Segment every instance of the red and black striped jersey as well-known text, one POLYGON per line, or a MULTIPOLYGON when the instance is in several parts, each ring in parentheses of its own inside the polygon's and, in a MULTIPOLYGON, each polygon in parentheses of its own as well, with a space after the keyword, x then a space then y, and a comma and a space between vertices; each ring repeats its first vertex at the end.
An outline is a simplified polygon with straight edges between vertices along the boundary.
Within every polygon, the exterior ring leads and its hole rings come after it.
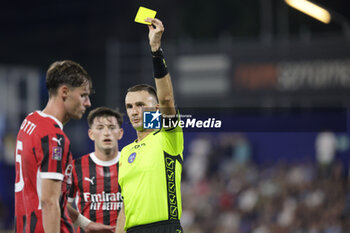
POLYGON ((34 233, 44 232, 42 221, 42 213, 40 201, 41 193, 41 183, 42 179, 50 179, 62 181, 61 195, 59 200, 61 211, 61 228, 60 232, 69 233, 75 232, 66 207, 67 203, 67 195, 71 185, 72 161, 72 156, 70 150, 70 142, 64 132, 62 123, 52 116, 37 111, 28 115, 24 120, 20 128, 17 138, 15 154, 16 162, 15 204, 15 232, 36 232, 34 233))
MULTIPOLYGON (((108 161, 102 161, 96 157, 95 153, 91 153, 78 158, 73 161, 72 186, 69 195, 69 202, 73 202, 75 197, 75 202, 80 213, 91 220, 102 224, 115 226, 118 214, 119 211, 122 205, 122 200, 120 190, 118 183, 118 170, 120 153, 115 159, 108 161)), ((83 232, 83 229, 78 229, 78 232, 83 232)))

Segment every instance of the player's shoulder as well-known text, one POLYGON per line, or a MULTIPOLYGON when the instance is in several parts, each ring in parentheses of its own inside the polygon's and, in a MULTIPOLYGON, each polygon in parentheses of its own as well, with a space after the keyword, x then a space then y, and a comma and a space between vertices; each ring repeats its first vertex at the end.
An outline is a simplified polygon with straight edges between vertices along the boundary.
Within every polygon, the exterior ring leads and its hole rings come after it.
POLYGON ((86 154, 85 154, 76 158, 74 158, 73 163, 78 163, 85 162, 89 160, 90 153, 86 154))
POLYGON ((73 170, 75 171, 83 169, 88 169, 90 165, 89 158, 89 154, 86 154, 79 157, 75 158, 74 158, 72 162, 73 166, 73 170))
POLYGON ((44 113, 40 111, 36 111, 26 116, 27 121, 30 121, 37 126, 38 130, 41 131, 45 132, 45 134, 61 134, 65 136, 64 132, 63 131, 63 126, 61 122, 59 120, 52 116, 44 113))
POLYGON ((51 136, 57 138, 64 138, 64 141, 69 144, 70 142, 66 135, 63 131, 63 125, 57 119, 53 117, 47 116, 39 111, 37 111, 29 114, 25 117, 20 126, 18 137, 24 140, 36 140, 43 141, 48 140, 45 138, 51 138, 51 136))

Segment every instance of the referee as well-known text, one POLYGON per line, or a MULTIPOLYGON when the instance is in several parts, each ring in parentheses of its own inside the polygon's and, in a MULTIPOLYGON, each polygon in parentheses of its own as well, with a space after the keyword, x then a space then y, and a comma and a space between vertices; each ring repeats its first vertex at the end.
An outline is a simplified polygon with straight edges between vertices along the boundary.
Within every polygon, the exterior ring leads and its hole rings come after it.
MULTIPOLYGON (((125 103, 129 119, 134 128, 137 132, 137 139, 132 143, 123 148, 119 164, 119 180, 124 203, 118 218, 116 232, 139 233, 182 233, 182 228, 180 222, 182 209, 181 204, 181 192, 180 188, 183 156, 183 133, 180 127, 173 128, 169 127, 156 130, 143 128, 143 111, 148 110, 154 111, 160 110, 163 116, 174 116, 176 115, 171 78, 168 72, 161 47, 161 38, 165 28, 160 20, 148 18, 144 21, 150 22, 149 29, 149 41, 152 54, 155 82, 157 91, 151 86, 144 84, 134 86, 128 89, 125 99, 125 103)), ((152 116, 157 117, 156 113, 152 116)))

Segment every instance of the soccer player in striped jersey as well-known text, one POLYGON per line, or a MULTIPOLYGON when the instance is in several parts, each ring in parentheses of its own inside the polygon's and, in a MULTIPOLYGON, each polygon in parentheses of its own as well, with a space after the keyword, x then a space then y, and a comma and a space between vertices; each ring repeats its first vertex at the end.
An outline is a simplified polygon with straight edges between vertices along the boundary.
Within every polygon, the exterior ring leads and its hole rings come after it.
POLYGON ((119 182, 123 198, 123 207, 118 218, 116 232, 121 233, 125 230, 129 233, 182 233, 180 221, 182 209, 181 204, 181 177, 183 158, 183 133, 178 123, 176 127, 165 127, 155 130, 152 125, 161 125, 159 117, 174 118, 176 114, 172 83, 160 45, 164 28, 161 20, 148 18, 149 26, 149 41, 153 60, 154 78, 157 90, 148 85, 142 84, 129 88, 125 98, 125 103, 128 116, 133 127, 137 132, 137 139, 122 149, 119 164, 119 182), (145 117, 147 112, 150 117, 145 117))
MULTIPOLYGON (((73 161, 72 185, 69 196, 69 202, 72 203, 75 199, 79 212, 91 220, 103 224, 116 226, 118 212, 121 208, 122 204, 122 200, 118 183, 118 171, 120 154, 118 150, 118 141, 123 137, 123 130, 121 127, 123 119, 122 115, 118 111, 105 107, 100 107, 91 111, 88 116, 88 121, 89 127, 88 134, 90 138, 94 143, 95 151, 89 154, 83 156, 73 161)), ((82 228, 78 228, 78 233, 85 231, 82 228)))
POLYGON ((72 208, 67 208, 67 196, 71 183, 72 163, 72 156, 70 150, 70 142, 63 130, 63 125, 71 119, 80 119, 90 104, 89 96, 92 85, 89 75, 79 64, 68 60, 53 63, 48 69, 46 77, 46 84, 49 94, 49 100, 43 111, 37 111, 30 114, 25 118, 18 133, 15 152, 16 164, 15 203, 15 232, 46 233, 74 233, 72 221, 82 226, 89 232, 96 230, 102 230, 99 232, 111 232, 114 228, 92 222, 85 218, 72 208))

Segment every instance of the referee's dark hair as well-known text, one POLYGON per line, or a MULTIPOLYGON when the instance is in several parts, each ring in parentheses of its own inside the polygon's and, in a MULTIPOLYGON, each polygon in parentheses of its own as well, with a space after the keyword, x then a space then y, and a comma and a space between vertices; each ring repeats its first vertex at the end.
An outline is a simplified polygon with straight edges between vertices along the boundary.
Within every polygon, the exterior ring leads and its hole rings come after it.
POLYGON ((127 92, 128 94, 128 92, 132 92, 145 91, 154 96, 157 102, 158 103, 159 103, 157 95, 155 88, 150 85, 146 84, 140 84, 133 86, 128 89, 127 92))
POLYGON ((85 69, 79 64, 73 61, 69 60, 65 60, 61 61, 57 61, 51 64, 47 71, 46 76, 46 86, 48 90, 50 97, 56 95, 57 91, 60 86, 65 84, 73 88, 80 87, 85 83, 89 83, 90 88, 92 92, 92 82, 90 77, 85 69))
POLYGON ((119 111, 106 107, 99 107, 93 110, 89 113, 87 118, 89 127, 91 128, 93 124, 94 119, 98 117, 110 117, 108 116, 114 117, 116 118, 119 126, 121 128, 123 121, 123 116, 119 111))

